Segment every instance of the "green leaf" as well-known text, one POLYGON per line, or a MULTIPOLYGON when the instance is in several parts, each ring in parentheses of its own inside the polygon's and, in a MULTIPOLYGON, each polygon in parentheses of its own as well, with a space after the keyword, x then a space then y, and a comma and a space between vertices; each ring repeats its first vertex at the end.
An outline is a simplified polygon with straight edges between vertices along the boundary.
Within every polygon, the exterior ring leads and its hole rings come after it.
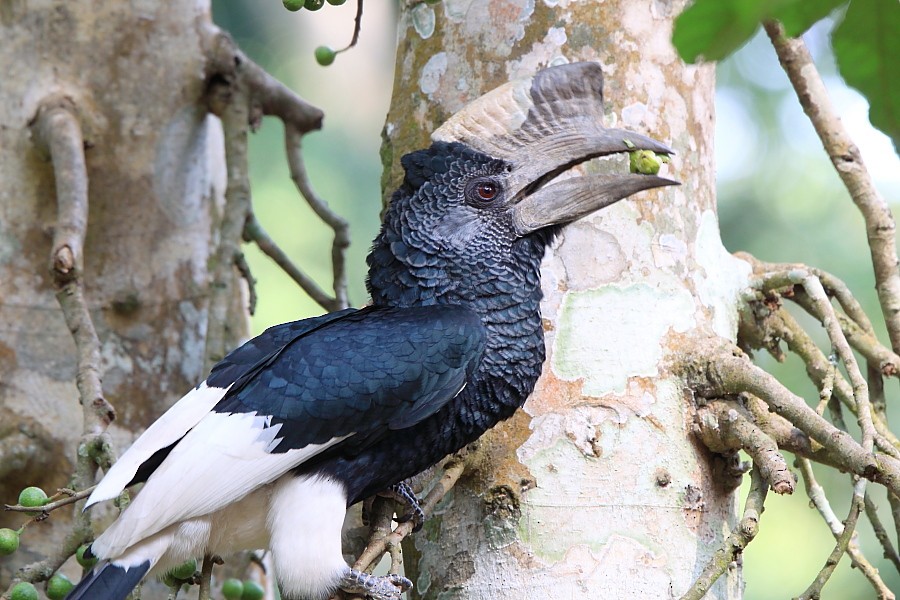
POLYGON ((900 53, 900 4, 895 0, 851 0, 843 21, 833 32, 832 43, 840 73, 848 84, 861 92, 870 104, 869 118, 873 125, 891 137, 895 147, 900 147, 900 81, 896 60, 900 53))
POLYGON ((840 6, 847 4, 849 0, 697 0, 676 19, 673 35, 673 42, 683 60, 693 62, 701 58, 708 60, 721 60, 731 54, 750 39, 762 21, 775 18, 783 23, 788 37, 796 37, 840 6))
POLYGON ((757 0, 697 0, 675 20, 673 42, 683 60, 691 64, 701 58, 707 60, 720 60, 729 55, 749 40, 755 32, 764 13, 763 8, 769 2, 757 0))
POLYGON ((776 8, 770 16, 780 21, 784 25, 786 37, 797 37, 801 35, 817 22, 827 16, 838 7, 847 4, 848 0, 806 0, 800 1, 796 0, 776 8))

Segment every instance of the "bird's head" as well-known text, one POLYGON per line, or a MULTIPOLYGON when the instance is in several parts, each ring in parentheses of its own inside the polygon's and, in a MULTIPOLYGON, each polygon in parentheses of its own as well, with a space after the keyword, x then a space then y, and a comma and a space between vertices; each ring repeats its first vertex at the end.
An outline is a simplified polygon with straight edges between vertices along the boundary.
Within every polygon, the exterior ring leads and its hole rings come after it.
POLYGON ((671 148, 638 133, 603 127, 602 71, 596 63, 576 63, 544 69, 531 78, 510 82, 476 99, 453 116, 432 134, 431 148, 409 154, 401 159, 407 175, 386 214, 383 228, 370 255, 369 287, 375 302, 401 296, 415 302, 467 286, 467 282, 484 280, 479 274, 495 275, 496 266, 526 263, 534 270, 546 243, 558 228, 637 192, 678 183, 658 176, 631 173, 590 175, 558 179, 559 174, 592 158, 640 150, 671 154, 671 148))

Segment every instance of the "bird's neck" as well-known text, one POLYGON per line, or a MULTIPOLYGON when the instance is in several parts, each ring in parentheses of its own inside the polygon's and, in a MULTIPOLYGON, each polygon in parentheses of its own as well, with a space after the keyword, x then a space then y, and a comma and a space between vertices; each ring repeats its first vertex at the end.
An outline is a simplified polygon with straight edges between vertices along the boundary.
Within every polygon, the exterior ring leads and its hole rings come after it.
POLYGON ((484 393, 468 392, 469 401, 485 405, 476 407, 493 421, 506 418, 523 403, 532 390, 540 373, 545 354, 541 316, 540 264, 546 246, 554 232, 518 239, 505 251, 481 257, 474 252, 471 256, 454 255, 452 250, 416 243, 414 236, 401 235, 396 218, 389 215, 368 258, 370 270, 367 282, 373 301, 376 305, 407 306, 438 304, 452 304, 466 306, 478 314, 487 330, 487 348, 475 378, 484 393))

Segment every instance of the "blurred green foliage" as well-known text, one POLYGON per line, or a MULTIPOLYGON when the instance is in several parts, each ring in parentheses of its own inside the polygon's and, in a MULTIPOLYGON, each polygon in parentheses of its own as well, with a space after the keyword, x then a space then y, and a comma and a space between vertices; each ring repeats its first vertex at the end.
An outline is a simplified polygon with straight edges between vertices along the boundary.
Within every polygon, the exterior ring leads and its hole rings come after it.
MULTIPOLYGON (((758 35, 719 67, 717 151, 719 211, 723 240, 730 251, 745 250, 766 261, 808 263, 828 270, 847 282, 877 323, 880 315, 861 217, 847 196, 802 111, 765 37, 758 35)), ((360 44, 326 69, 316 64, 312 50, 323 43, 342 48, 350 38, 356 3, 317 12, 288 12, 277 2, 238 3, 214 1, 214 20, 231 33, 247 54, 307 99, 326 110, 325 127, 304 141, 304 153, 314 188, 350 223, 353 242, 348 258, 351 302, 358 306, 366 302, 364 257, 378 228, 380 207, 380 133, 391 91, 394 33, 393 3, 367 3, 360 44)), ((759 535, 743 557, 747 600, 789 598, 802 592, 823 564, 834 543, 830 533, 801 490, 790 497, 769 496, 759 535)), ((283 150, 283 133, 279 123, 267 119, 251 141, 251 178, 255 209, 262 224, 289 255, 327 289, 330 284, 330 230, 315 219, 290 182, 283 150)), ((814 27, 807 41, 850 131, 865 133, 858 141, 886 199, 900 198, 900 164, 886 139, 865 129, 865 102, 841 84, 827 44, 827 24, 814 27)), ((253 329, 322 313, 274 264, 249 245, 245 247, 261 295, 253 329)), ((871 590, 845 557, 823 595, 824 600, 873 598, 871 590)), ((757 360, 798 393, 813 400, 817 395, 796 358, 780 365, 762 354, 757 360)), ((850 501, 849 477, 822 468, 818 472, 838 515, 845 515, 850 501)), ((882 554, 867 524, 860 525, 861 542, 867 555, 879 568, 891 588, 900 591, 900 578, 882 554)), ((888 384, 891 403, 899 401, 896 380, 888 384)), ((882 502, 883 490, 870 486, 882 502)))
POLYGON ((676 19, 673 42, 684 60, 694 62, 701 58, 718 61, 727 58, 750 39, 762 21, 774 19, 783 23, 787 37, 795 37, 805 32, 814 24, 833 12, 839 24, 833 31, 833 46, 842 75, 848 84, 859 90, 870 103, 872 123, 892 138, 896 147, 900 141, 900 80, 897 76, 896 58, 900 52, 900 3, 894 0, 696 0, 676 19))

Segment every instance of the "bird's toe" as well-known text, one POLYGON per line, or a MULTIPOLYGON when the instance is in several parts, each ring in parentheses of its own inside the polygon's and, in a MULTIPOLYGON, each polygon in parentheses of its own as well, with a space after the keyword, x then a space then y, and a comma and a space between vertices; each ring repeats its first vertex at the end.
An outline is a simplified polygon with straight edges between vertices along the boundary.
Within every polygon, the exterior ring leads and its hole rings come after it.
POLYGON ((396 519, 398 523, 402 523, 412 520, 414 524, 413 532, 418 532, 422 527, 426 518, 419 500, 412 489, 408 484, 402 482, 391 486, 385 491, 384 495, 393 499, 407 507, 408 511, 396 519))
POLYGON ((402 593, 412 587, 412 582, 405 577, 395 574, 390 574, 383 576, 376 576, 351 568, 340 582, 339 587, 346 592, 356 594, 362 594, 373 600, 399 600, 402 593))

